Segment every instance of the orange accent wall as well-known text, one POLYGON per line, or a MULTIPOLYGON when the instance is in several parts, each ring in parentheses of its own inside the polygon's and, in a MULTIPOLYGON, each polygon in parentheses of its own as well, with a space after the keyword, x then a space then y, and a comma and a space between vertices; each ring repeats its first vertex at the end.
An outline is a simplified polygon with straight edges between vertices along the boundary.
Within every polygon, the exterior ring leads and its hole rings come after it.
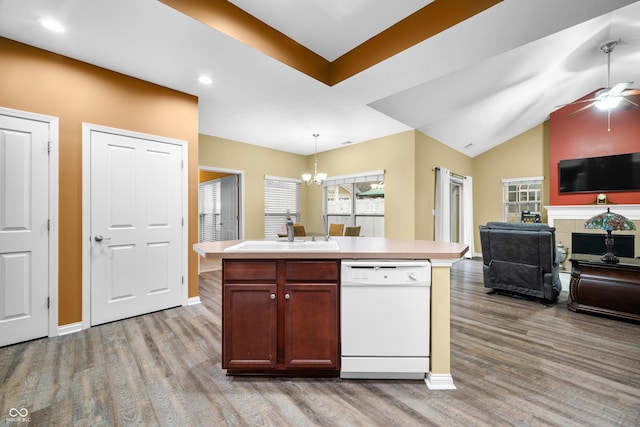
MULTIPOLYGON (((640 108, 620 109, 614 110, 611 115, 611 130, 607 132, 607 112, 592 107, 570 116, 570 114, 585 106, 584 104, 566 106, 552 113, 550 119, 550 205, 583 205, 595 203, 596 193, 560 194, 558 181, 559 177, 558 165, 560 160, 640 152, 640 108)), ((640 191, 634 192, 607 192, 608 202, 618 204, 640 204, 640 191)), ((594 94, 590 94, 581 99, 591 99, 594 94)), ((637 103, 639 97, 632 97, 637 103)))
POLYGON ((196 97, 179 92, 0 37, 0 106, 52 116, 59 117, 59 228, 58 325, 82 322, 82 126, 84 122, 188 141, 188 179, 189 231, 188 242, 189 260, 188 277, 190 297, 198 295, 197 272, 197 254, 190 249, 198 237, 198 101, 196 97))
POLYGON ((205 182, 224 177, 230 175, 229 173, 217 172, 202 170, 200 170, 199 175, 199 179, 200 183, 205 182))

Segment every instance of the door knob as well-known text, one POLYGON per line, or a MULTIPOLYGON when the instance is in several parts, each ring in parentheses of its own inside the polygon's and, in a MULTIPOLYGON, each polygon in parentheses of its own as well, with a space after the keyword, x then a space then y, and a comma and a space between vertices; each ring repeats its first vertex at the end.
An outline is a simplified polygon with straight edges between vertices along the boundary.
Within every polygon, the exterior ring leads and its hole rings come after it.
POLYGON ((288 294, 285 294, 285 299, 288 300, 291 298, 290 294, 286 293, 288 294))
POLYGON ((98 242, 102 242, 104 240, 111 240, 111 238, 105 237, 104 237, 101 235, 96 235, 94 238, 95 241, 98 242))
POLYGON ((276 294, 272 293, 271 295, 270 293, 270 298, 271 300, 275 300, 276 298, 276 294))

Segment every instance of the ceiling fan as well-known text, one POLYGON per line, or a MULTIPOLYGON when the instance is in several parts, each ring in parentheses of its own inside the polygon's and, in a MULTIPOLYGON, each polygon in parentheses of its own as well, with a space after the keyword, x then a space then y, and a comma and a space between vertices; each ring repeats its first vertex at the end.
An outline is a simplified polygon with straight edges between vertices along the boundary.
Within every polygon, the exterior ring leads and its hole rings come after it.
POLYGON ((604 43, 600 48, 607 56, 607 87, 596 92, 593 98, 573 102, 561 106, 585 103, 590 103, 568 115, 570 116, 574 115, 594 106, 602 110, 606 110, 608 115, 608 131, 610 131, 610 119, 612 110, 620 105, 624 105, 628 108, 638 107, 638 104, 628 98, 629 96, 640 95, 640 89, 629 88, 634 82, 625 82, 619 83, 612 87, 611 84, 610 58, 611 53, 615 47, 619 42, 619 40, 615 40, 604 43))

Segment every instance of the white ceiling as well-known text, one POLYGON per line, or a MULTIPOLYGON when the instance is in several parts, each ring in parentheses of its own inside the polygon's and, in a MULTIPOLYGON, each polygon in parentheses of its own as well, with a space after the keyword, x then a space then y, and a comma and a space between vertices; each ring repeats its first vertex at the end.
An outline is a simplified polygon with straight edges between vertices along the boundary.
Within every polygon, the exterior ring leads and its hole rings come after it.
MULTIPOLYGON (((635 80, 640 87, 640 1, 618 0, 507 0, 332 87, 330 87, 155 0, 0 0, 0 36, 18 41, 197 96, 199 100, 199 132, 300 154, 313 154, 313 133, 319 133, 318 150, 323 151, 412 129, 416 129, 469 156, 475 156, 543 122, 561 104, 568 103, 607 85, 606 58, 599 46, 608 40, 621 39, 611 56, 612 83, 635 80), (68 28, 64 34, 50 33, 37 23, 39 17, 56 18, 68 28), (199 74, 208 74, 214 84, 205 87, 196 82, 199 74)), ((234 4, 331 61, 406 16, 431 2, 414 0, 274 0, 270 1, 230 0, 234 4)))

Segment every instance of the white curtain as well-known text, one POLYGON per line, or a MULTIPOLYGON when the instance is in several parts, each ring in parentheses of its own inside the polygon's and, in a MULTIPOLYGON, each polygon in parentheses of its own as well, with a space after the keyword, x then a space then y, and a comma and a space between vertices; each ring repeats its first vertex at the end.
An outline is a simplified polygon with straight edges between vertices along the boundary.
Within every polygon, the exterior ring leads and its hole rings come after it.
POLYGON ((472 176, 465 176, 462 185, 462 234, 461 238, 463 243, 469 246, 469 250, 463 255, 467 258, 473 257, 474 245, 473 199, 472 176))
POLYGON ((450 242, 451 233, 450 226, 450 170, 441 167, 436 169, 435 220, 435 241, 446 242, 450 242))

